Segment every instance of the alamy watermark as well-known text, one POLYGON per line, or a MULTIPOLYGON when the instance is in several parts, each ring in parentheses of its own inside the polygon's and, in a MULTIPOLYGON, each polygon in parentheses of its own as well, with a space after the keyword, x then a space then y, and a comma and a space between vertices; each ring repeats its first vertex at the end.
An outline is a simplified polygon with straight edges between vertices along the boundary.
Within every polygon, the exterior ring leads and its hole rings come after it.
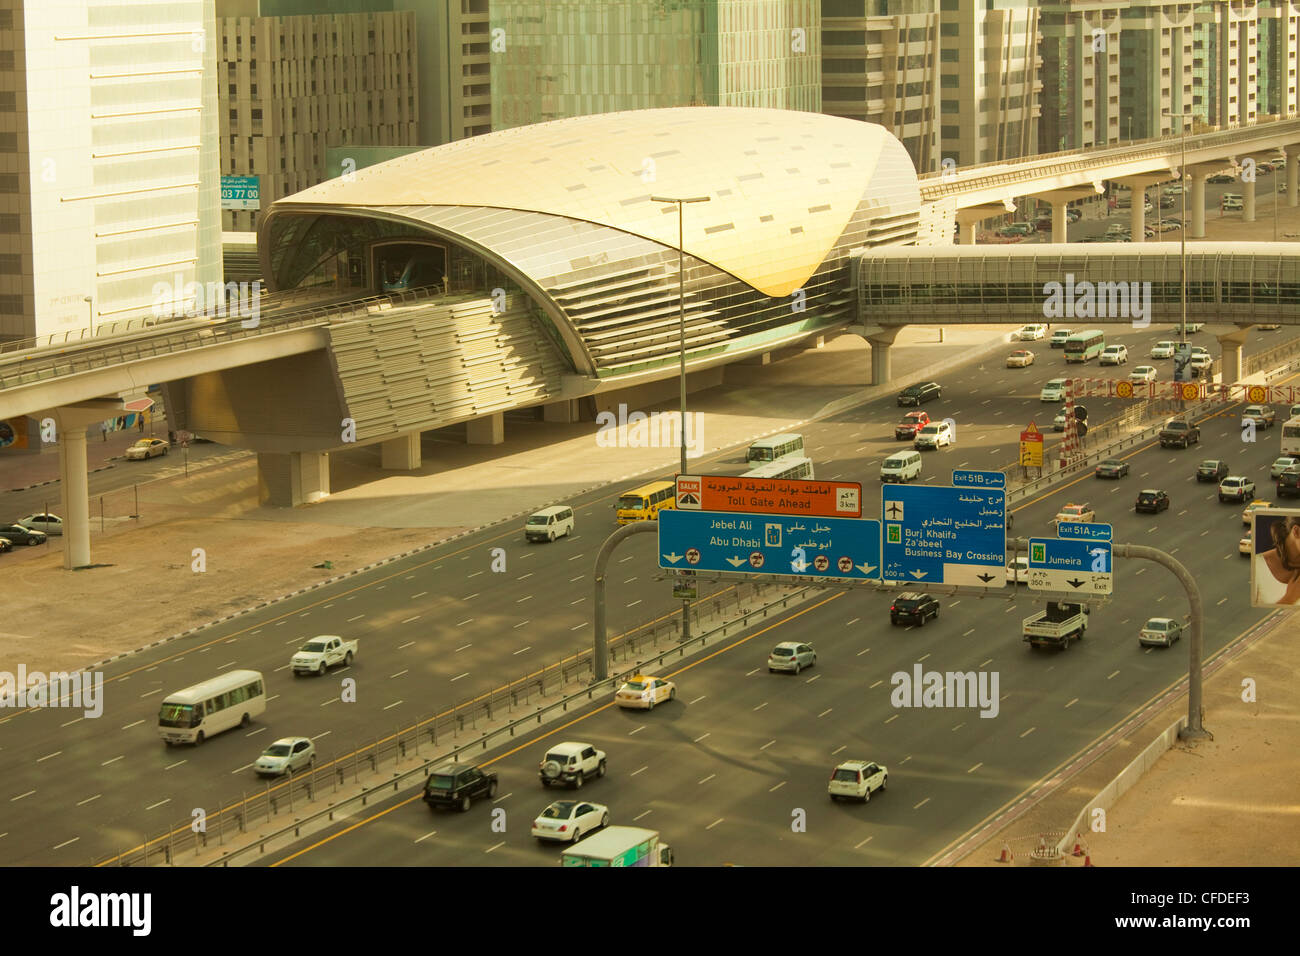
POLYGON ((1074 273, 1067 273, 1064 283, 1053 281, 1044 284, 1043 316, 1048 319, 1124 318, 1132 320, 1133 328, 1145 328, 1151 324, 1151 282, 1106 282, 1094 283, 1086 280, 1076 283, 1074 273))
MULTIPOLYGON (((603 411, 597 414, 596 421, 598 426, 596 440, 599 447, 664 448, 679 448, 682 443, 682 417, 678 411, 656 412, 649 415, 638 411, 629 412, 626 403, 619 403, 617 416, 613 411, 603 411)), ((703 414, 687 412, 685 436, 688 458, 700 457, 703 447, 703 414)))
POLYGON ((912 674, 900 670, 891 675, 892 690, 890 700, 895 708, 915 707, 936 708, 981 708, 980 718, 995 718, 1000 710, 998 672, 951 672, 923 671, 920 663, 914 665, 912 674))
POLYGON ((51 672, 27 671, 25 664, 19 664, 17 674, 7 671, 0 671, 0 708, 54 707, 59 708, 82 708, 85 718, 99 718, 103 711, 103 674, 99 672, 51 672))
POLYGON ((82 892, 79 886, 72 885, 68 893, 56 893, 50 899, 50 925, 57 928, 130 928, 134 937, 148 936, 151 931, 151 911, 152 897, 150 892, 108 893, 82 892))
POLYGON ((260 301, 262 293, 261 280, 250 282, 207 283, 185 282, 182 273, 176 273, 172 282, 156 282, 153 287, 153 314, 155 318, 201 317, 239 317, 243 328, 256 328, 260 323, 260 301))

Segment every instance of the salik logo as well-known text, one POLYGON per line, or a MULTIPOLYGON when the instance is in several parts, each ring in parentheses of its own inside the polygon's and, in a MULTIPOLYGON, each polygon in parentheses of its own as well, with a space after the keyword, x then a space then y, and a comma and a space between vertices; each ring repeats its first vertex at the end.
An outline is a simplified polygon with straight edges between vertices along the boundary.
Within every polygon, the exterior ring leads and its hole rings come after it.
POLYGON ((702 504, 702 482, 699 477, 687 476, 677 476, 677 505, 678 509, 699 510, 702 504))

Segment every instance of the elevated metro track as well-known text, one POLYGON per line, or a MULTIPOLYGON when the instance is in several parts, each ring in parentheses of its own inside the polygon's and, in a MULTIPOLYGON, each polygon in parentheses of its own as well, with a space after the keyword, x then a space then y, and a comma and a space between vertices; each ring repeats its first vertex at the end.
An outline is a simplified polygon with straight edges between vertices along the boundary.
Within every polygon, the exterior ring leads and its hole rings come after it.
MULTIPOLYGON (((1203 166, 1205 174, 1247 156, 1274 152, 1300 143, 1300 119, 1283 119, 1182 136, 1176 134, 1118 146, 1093 147, 1042 155, 1021 161, 988 163, 918 176, 922 203, 950 200, 959 208, 1009 201, 1018 197, 1064 188, 1094 186, 1099 193, 1102 181, 1165 172, 1171 173, 1185 162, 1188 167, 1203 166)), ((1292 183, 1296 172, 1293 163, 1287 172, 1292 183)))

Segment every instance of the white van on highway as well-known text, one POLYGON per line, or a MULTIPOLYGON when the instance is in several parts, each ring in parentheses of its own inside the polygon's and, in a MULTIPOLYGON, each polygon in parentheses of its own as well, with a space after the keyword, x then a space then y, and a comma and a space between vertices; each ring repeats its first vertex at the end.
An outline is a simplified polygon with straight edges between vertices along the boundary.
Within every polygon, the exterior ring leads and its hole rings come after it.
POLYGON ((558 537, 571 534, 574 527, 574 513, 570 506, 553 506, 535 513, 528 518, 525 527, 525 536, 527 540, 546 540, 553 541, 558 537))
POLYGON ((919 477, 921 473, 921 455, 917 450, 898 452, 887 457, 881 464, 880 478, 882 482, 892 481, 905 482, 919 477))

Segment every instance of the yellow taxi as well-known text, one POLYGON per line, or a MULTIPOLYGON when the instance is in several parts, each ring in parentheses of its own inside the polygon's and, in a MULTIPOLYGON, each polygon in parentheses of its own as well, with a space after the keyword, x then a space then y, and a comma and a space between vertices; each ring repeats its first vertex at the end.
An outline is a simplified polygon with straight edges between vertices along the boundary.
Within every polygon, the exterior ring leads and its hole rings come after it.
POLYGON ((615 694, 615 702, 619 707, 652 710, 656 704, 675 699, 675 683, 665 679, 644 675, 634 675, 615 694))
POLYGON ((1253 513, 1257 510, 1272 507, 1272 503, 1266 500, 1256 499, 1249 504, 1244 510, 1242 514, 1243 525, 1250 526, 1253 513))

